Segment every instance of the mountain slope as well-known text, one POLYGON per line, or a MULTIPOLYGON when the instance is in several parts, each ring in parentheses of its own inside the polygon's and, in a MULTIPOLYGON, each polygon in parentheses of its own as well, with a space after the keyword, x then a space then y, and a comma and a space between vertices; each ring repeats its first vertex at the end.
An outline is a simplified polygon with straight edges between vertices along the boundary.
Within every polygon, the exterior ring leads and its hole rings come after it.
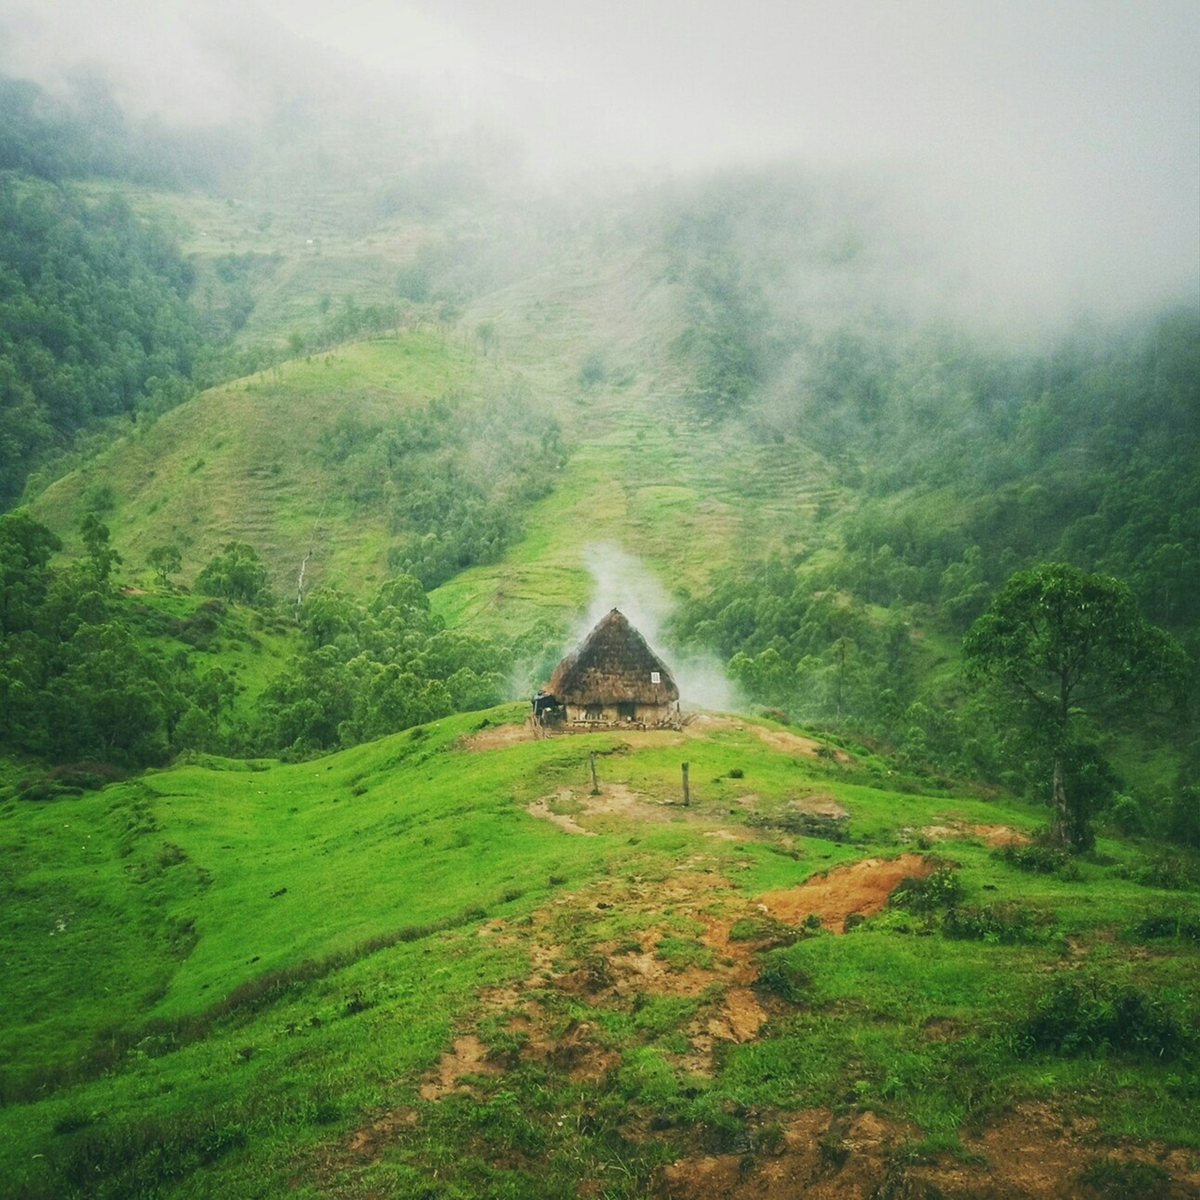
POLYGON ((184 553, 185 575, 193 575, 224 542, 241 539, 254 545, 268 565, 272 583, 282 595, 293 594, 302 562, 312 546, 308 580, 344 586, 362 595, 383 579, 387 532, 382 514, 356 512, 336 489, 336 474, 320 460, 321 439, 347 414, 363 421, 382 421, 450 392, 470 387, 478 369, 472 355, 450 339, 432 332, 409 331, 392 339, 355 345, 308 361, 291 363, 204 393, 114 444, 92 463, 49 488, 31 507, 36 517, 68 534, 90 502, 96 487, 110 488, 109 505, 101 512, 134 570, 144 565, 152 546, 175 541, 184 553))
POLYGON ((112 446, 99 459, 48 489, 32 506, 35 515, 66 537, 101 489, 111 508, 101 514, 135 571, 155 545, 176 541, 183 551, 186 579, 226 540, 247 540, 263 555, 278 595, 292 595, 307 553, 306 588, 327 583, 362 595, 375 587, 388 567, 389 519, 378 502, 352 503, 345 479, 320 453, 342 422, 371 426, 447 395, 462 395, 469 403, 502 394, 559 423, 568 458, 546 483, 554 490, 523 514, 524 532, 497 563, 465 570, 441 589, 435 604, 451 621, 482 631, 519 635, 544 617, 560 628, 587 604, 586 546, 616 541, 667 586, 702 587, 713 568, 820 541, 815 517, 841 502, 830 465, 792 437, 760 435, 741 427, 720 428, 698 422, 685 401, 688 372, 668 349, 681 326, 678 296, 652 261, 626 251, 615 263, 569 263, 479 301, 462 320, 477 331, 470 339, 425 329, 355 344, 208 391, 112 446))
MULTIPOLYGON (((1196 1147, 1187 1086, 1199 1015, 1185 983, 1196 967, 1194 896, 1166 890, 1131 846, 1104 842, 1105 860, 1035 875, 1018 853, 998 858, 994 846, 1022 841, 1039 814, 1010 803, 890 790, 901 778, 862 749, 825 744, 768 723, 702 717, 680 733, 612 733, 537 739, 512 707, 436 723, 314 762, 286 766, 201 760, 81 797, 4 805, 6 944, 2 1162, 11 1196, 240 1195, 298 1186, 312 1194, 520 1194, 536 1176, 545 1195, 565 1196, 601 1177, 615 1196, 704 1195, 703 1174, 740 1155, 747 1181, 814 1169, 808 1157, 818 1137, 838 1150, 824 1169, 839 1186, 880 1185, 899 1170, 962 1197, 979 1179, 955 1179, 955 1152, 974 1144, 963 1125, 1036 1121, 1036 1110, 1096 1121, 1097 1132, 1127 1137, 1128 1162, 1153 1164, 1180 1196, 1197 1181, 1181 1154, 1154 1158, 1147 1138, 1196 1147), (1070 1037, 1094 1037, 1115 982, 1124 988, 1130 1038, 1098 1057, 1070 1037), (849 1131, 868 1124, 920 1150, 901 1162, 849 1131), (691 807, 680 805, 679 761, 691 762, 691 807), (589 755, 596 754, 600 789, 589 790, 589 755), (905 874, 906 896, 878 909, 905 874)), ((1047 1178, 1060 1189, 1105 1154, 1073 1140, 1047 1178)), ((993 1147, 998 1178, 1016 1165, 993 1147)))

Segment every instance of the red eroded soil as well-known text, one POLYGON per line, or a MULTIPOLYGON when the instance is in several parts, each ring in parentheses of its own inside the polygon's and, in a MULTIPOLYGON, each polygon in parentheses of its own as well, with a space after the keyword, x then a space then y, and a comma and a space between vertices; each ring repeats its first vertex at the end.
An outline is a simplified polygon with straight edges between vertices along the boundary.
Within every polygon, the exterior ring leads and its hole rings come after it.
POLYGON ((826 929, 842 933, 847 917, 854 915, 869 916, 882 910, 891 891, 906 877, 925 877, 936 869, 937 863, 918 854, 906 853, 892 859, 869 858, 829 870, 796 887, 768 892, 759 897, 760 902, 773 917, 792 925, 799 925, 811 914, 817 915, 826 929))

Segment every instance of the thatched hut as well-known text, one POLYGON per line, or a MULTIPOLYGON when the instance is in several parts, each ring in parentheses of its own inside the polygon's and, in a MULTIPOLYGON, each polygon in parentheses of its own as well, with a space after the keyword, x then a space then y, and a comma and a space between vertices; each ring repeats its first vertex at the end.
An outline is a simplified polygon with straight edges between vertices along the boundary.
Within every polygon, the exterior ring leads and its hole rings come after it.
POLYGON ((576 649, 559 663, 548 683, 534 700, 535 717, 543 721, 562 720, 569 724, 589 726, 633 723, 646 726, 675 725, 679 719, 679 692, 669 670, 620 611, 614 608, 603 618, 576 649))

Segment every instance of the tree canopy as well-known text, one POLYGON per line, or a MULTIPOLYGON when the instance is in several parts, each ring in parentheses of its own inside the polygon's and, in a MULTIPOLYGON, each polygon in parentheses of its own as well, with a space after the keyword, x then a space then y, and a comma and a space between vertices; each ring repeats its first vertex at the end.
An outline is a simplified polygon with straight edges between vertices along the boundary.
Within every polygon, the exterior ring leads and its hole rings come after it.
POLYGON ((36 455, 67 442, 76 431, 99 418, 133 414, 152 395, 172 388, 190 375, 201 340, 187 298, 193 279, 192 269, 158 228, 136 217, 119 197, 90 204, 66 188, 0 173, 0 506, 12 503, 18 496, 36 455))
POLYGON ((1085 716, 1103 720, 1128 710, 1133 701, 1158 698, 1165 709, 1178 697, 1186 657, 1173 637, 1142 618, 1129 587, 1118 579, 1056 562, 1014 574, 964 638, 963 653, 968 677, 984 687, 1000 687, 1044 742, 1054 762, 1054 838, 1080 848, 1088 843, 1088 815, 1079 793, 1069 796, 1063 766, 1077 721, 1085 716))

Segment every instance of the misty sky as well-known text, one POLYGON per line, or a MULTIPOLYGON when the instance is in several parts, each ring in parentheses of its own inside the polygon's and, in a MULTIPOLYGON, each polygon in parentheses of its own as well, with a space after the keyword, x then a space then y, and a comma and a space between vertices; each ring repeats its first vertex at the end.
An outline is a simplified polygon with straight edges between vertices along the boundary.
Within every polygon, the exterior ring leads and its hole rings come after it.
MULTIPOLYGON (((960 205, 964 245, 1029 288, 1053 275, 1060 289, 1193 293, 1200 277, 1200 4, 1195 0, 579 0, 340 0, 206 0, 0 0, 0 68, 48 82, 85 62, 112 71, 127 104, 174 119, 223 119, 255 95, 244 57, 229 50, 238 37, 262 37, 270 22, 376 72, 418 77, 458 113, 488 113, 520 129, 531 165, 545 169, 577 168, 615 159, 676 171, 719 163, 798 157, 825 164, 870 163, 924 174, 932 195, 960 205)), ((287 43, 309 71, 315 60, 296 43, 287 43)))

